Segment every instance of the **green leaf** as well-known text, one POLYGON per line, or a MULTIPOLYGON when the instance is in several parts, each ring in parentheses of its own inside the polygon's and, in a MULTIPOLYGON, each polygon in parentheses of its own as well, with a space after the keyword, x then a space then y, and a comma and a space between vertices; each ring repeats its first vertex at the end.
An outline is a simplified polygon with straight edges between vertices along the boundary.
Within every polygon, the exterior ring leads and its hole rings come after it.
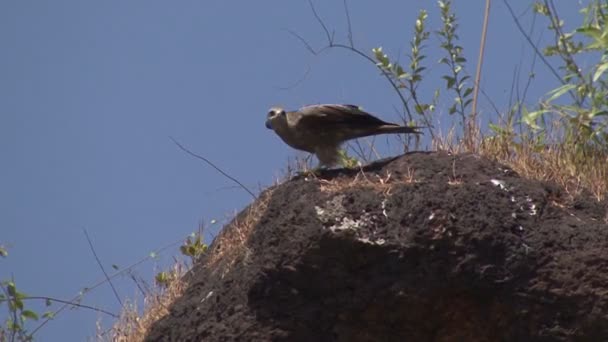
POLYGON ((455 60, 457 63, 464 63, 466 62, 466 58, 462 57, 456 57, 455 60))
POLYGON ((608 68, 608 62, 603 62, 605 63, 600 64, 597 69, 593 76, 593 82, 596 82, 608 68))
POLYGON ((37 320, 39 319, 38 314, 31 310, 23 310, 21 314, 23 317, 35 320, 37 320))
POLYGON ((542 2, 539 1, 534 3, 534 12, 535 12, 542 15, 548 16, 549 14, 548 6, 547 8, 542 2))
POLYGON ((42 317, 45 319, 53 319, 55 317, 55 313, 51 311, 47 311, 43 313, 42 317))
POLYGON ((576 29, 576 32, 580 33, 593 39, 597 40, 601 39, 602 33, 602 31, 595 27, 588 26, 586 27, 576 29))
POLYGON ((7 323, 7 326, 10 331, 20 331, 22 330, 21 326, 18 322, 14 322, 11 320, 10 319, 7 323))
POLYGON ((541 110, 530 112, 524 107, 523 109, 522 107, 522 121, 527 125, 536 130, 539 130, 541 127, 536 124, 536 120, 542 115, 550 111, 546 110, 541 110))
POLYGON ((456 111, 456 104, 452 105, 449 109, 449 114, 451 115, 455 113, 456 111))
POLYGON ((453 88, 454 85, 456 80, 455 79, 454 77, 446 76, 441 77, 447 81, 447 83, 446 87, 449 89, 453 88))
POLYGON ((417 113, 418 114, 423 115, 425 110, 426 110, 430 107, 429 106, 428 104, 418 104, 416 105, 415 106, 415 110, 417 113))
POLYGON ((8 252, 4 247, 0 246, 0 256, 2 257, 6 257, 8 256, 8 252))
POLYGON ((14 307, 19 310, 23 310, 24 307, 23 302, 22 300, 15 298, 14 297, 13 303, 14 307))
POLYGON ((17 291, 14 296, 15 298, 20 300, 26 298, 27 296, 28 295, 22 292, 18 291, 17 291))
POLYGON ((489 123, 488 125, 491 130, 498 134, 504 134, 504 132, 505 132, 503 128, 495 124, 489 123))
POLYGON ((463 94, 463 97, 467 97, 468 96, 473 92, 473 88, 472 87, 468 87, 470 88, 467 88, 463 94))
POLYGON ((405 74, 405 72, 401 66, 397 64, 396 66, 395 64, 395 72, 398 77, 400 77, 405 74))
POLYGON ((547 102, 551 102, 560 97, 564 94, 576 88, 578 86, 575 84, 566 84, 555 89, 548 93, 550 96, 547 100, 547 102))
POLYGON ((604 111, 595 112, 590 115, 592 117, 608 115, 608 111, 604 110, 604 111))
POLYGON ((15 297, 17 292, 15 283, 11 281, 8 281, 6 284, 8 294, 12 297, 15 297))

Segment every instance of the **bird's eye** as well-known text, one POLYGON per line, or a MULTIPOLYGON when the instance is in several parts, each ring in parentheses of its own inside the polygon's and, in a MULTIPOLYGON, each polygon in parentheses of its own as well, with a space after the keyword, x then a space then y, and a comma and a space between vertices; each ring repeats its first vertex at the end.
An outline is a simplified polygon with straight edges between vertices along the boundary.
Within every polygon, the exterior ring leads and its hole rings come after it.
POLYGON ((268 113, 268 117, 272 117, 276 114, 274 110, 270 110, 268 113))
POLYGON ((279 113, 279 115, 283 115, 282 116, 286 115, 286 112, 283 110, 282 109, 279 113))

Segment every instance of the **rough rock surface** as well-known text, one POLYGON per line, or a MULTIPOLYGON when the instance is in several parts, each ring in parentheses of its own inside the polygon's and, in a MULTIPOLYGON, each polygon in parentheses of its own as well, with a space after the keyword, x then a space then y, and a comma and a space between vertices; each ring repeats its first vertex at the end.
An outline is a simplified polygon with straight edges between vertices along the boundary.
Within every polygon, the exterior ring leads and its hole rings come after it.
POLYGON ((328 171, 319 177, 297 177, 268 191, 255 219, 246 210, 214 241, 209 253, 194 269, 186 294, 172 305, 169 315, 154 324, 147 337, 150 341, 608 341, 608 207, 589 196, 582 195, 572 200, 556 186, 522 178, 510 169, 475 155, 450 155, 438 153, 413 153, 367 166, 364 174, 356 170, 328 171))

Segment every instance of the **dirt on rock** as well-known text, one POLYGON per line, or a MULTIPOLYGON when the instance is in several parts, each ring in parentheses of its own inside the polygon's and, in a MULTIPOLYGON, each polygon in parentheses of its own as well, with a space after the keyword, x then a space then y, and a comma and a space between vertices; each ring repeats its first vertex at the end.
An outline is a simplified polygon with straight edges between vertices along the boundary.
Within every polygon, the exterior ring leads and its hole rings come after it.
POLYGON ((226 227, 188 277, 188 290, 170 307, 170 314, 154 324, 146 341, 608 341, 608 205, 586 194, 571 198, 555 185, 523 178, 505 166, 472 154, 454 156, 442 153, 412 153, 372 164, 362 170, 330 170, 319 175, 300 176, 270 189, 226 227))

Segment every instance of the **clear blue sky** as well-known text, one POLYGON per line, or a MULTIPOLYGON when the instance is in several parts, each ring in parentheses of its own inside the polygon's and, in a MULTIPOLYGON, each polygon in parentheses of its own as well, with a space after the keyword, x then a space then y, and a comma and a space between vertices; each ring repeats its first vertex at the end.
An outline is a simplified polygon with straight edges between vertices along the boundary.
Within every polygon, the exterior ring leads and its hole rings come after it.
MULTIPOLYGON (((326 43, 306 1, 96 1, 57 0, 53 1, 7 0, 0 3, 0 242, 9 248, 10 257, 0 260, 0 280, 14 277, 20 289, 30 295, 43 295, 67 299, 103 277, 82 232, 86 228, 104 265, 128 266, 158 248, 194 232, 200 220, 218 219, 217 228, 250 201, 250 197, 212 169, 180 151, 167 137, 172 136, 194 151, 205 156, 252 188, 269 185, 295 153, 263 126, 267 109, 274 104, 292 108, 311 103, 340 102, 359 104, 386 120, 397 120, 398 98, 370 64, 347 52, 334 50, 313 57, 286 29, 295 30, 318 48, 326 43)), ((349 1, 356 46, 367 52, 378 46, 404 62, 415 16, 422 5, 429 10, 429 28, 439 28, 439 14, 435 1, 349 1)), ((523 67, 520 86, 524 86, 532 54, 501 1, 493 1, 482 87, 502 111, 507 108, 515 66, 523 67)), ((41 341, 82 341, 94 334, 97 314, 82 309, 63 313, 36 336, 41 341)), ((459 32, 469 63, 469 73, 474 73, 484 1, 460 1, 454 6, 462 24, 459 32)), ((335 38, 346 42, 345 18, 341 1, 316 1, 318 12, 335 31, 335 38)), ((557 84, 539 62, 528 99, 532 103, 557 84)), ((84 297, 83 302, 119 312, 119 306, 106 285, 84 297)), ((435 48, 429 51, 429 90, 445 85, 437 78, 446 70, 435 62, 441 57, 435 48)), ((132 298, 137 291, 134 282, 126 276, 116 281, 121 298, 132 298)), ((577 20, 578 1, 558 1, 564 20, 577 20)), ((511 1, 528 29, 532 18, 529 1, 511 1)), ((156 263, 147 262, 134 271, 151 282, 156 263)), ((539 17, 532 37, 548 41, 550 35, 538 35, 547 24, 539 17)), ((493 113, 487 101, 481 99, 480 112, 493 113)), ((163 255, 166 260, 179 253, 176 247, 163 255)), ((448 98, 444 96, 439 111, 447 111, 448 98)), ((0 307, 0 319, 5 319, 6 307, 0 307)), ((428 46, 438 46, 433 34, 428 46)))

